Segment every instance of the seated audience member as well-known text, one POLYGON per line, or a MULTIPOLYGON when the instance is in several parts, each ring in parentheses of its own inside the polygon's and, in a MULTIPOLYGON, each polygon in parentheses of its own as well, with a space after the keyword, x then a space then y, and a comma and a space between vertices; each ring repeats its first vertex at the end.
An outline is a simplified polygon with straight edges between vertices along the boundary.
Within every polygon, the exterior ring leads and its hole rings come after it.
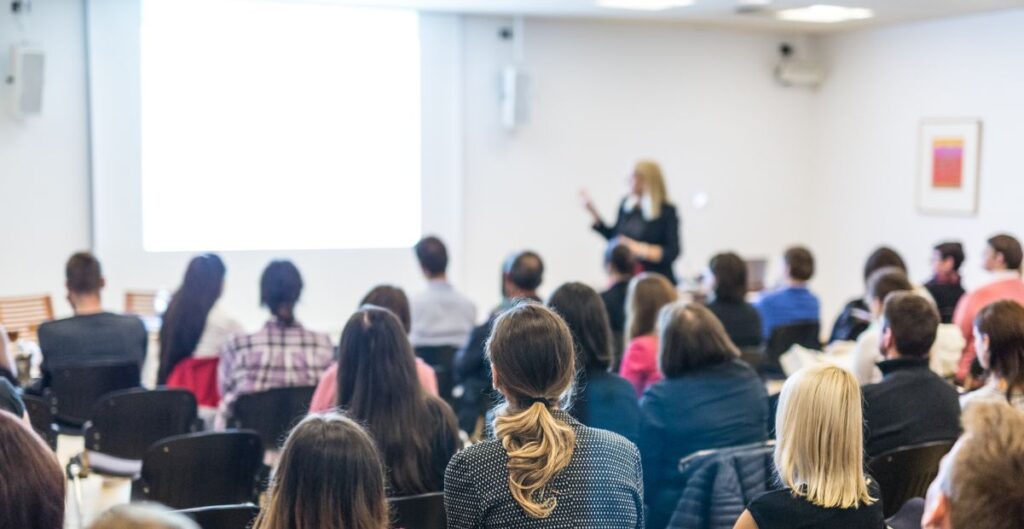
POLYGON ((20 418, 27 418, 26 408, 22 399, 16 388, 6 379, 0 377, 0 410, 8 412, 20 418))
MULTIPOLYGON (((402 325, 404 333, 408 333, 410 328, 410 305, 404 291, 397 287, 386 285, 374 287, 360 302, 359 307, 374 306, 387 309, 397 316, 402 325)), ((310 412, 321 412, 326 411, 336 406, 337 396, 338 365, 335 361, 325 372, 318 383, 310 407, 310 412)), ((415 360, 417 377, 422 387, 431 395, 438 395, 438 386, 436 374, 433 368, 417 356, 415 360)))
POLYGON ((106 286, 99 262, 91 253, 81 252, 71 256, 66 265, 66 278, 67 298, 74 311, 74 317, 43 323, 38 330, 39 343, 42 354, 41 370, 42 377, 40 390, 49 386, 52 370, 62 368, 74 368, 121 364, 136 364, 141 369, 146 356, 148 341, 148 332, 138 317, 114 314, 103 310, 101 302, 101 290, 106 286))
POLYGON ((879 348, 886 359, 878 364, 884 376, 883 381, 862 387, 865 406, 864 416, 866 424, 865 451, 870 458, 894 449, 934 441, 954 441, 960 434, 960 409, 957 390, 930 370, 928 356, 936 337, 939 324, 938 311, 924 298, 911 292, 896 292, 887 296, 884 306, 879 348))
POLYGON ((808 281, 814 276, 814 258, 810 251, 803 247, 792 247, 787 249, 784 255, 785 281, 782 288, 761 297, 755 304, 761 316, 763 329, 762 333, 765 341, 769 340, 775 328, 787 325, 818 322, 820 318, 820 306, 818 298, 807 288, 808 281))
POLYGON ((987 381, 983 387, 961 397, 961 404, 965 408, 973 403, 992 400, 1008 402, 1016 408, 1024 410, 1024 306, 1015 301, 1005 300, 994 303, 983 308, 976 318, 973 331, 978 359, 982 367, 989 373, 987 381))
POLYGON ((444 243, 436 237, 430 236, 422 239, 415 245, 415 252, 421 269, 427 280, 427 289, 411 298, 412 327, 410 333, 410 341, 414 347, 427 346, 443 346, 460 347, 465 343, 476 322, 476 307, 469 299, 457 292, 447 279, 448 254, 444 243))
POLYGON ((215 410, 219 403, 216 374, 216 370, 220 349, 231 336, 245 332, 241 324, 226 314, 217 304, 223 291, 226 269, 222 260, 216 254, 205 254, 195 257, 190 261, 181 286, 173 296, 163 316, 159 334, 160 348, 160 363, 157 380, 157 384, 188 389, 195 393, 201 409, 215 410))
POLYGON ((934 247, 932 256, 933 276, 925 285, 936 302, 942 323, 948 324, 953 322, 953 317, 956 306, 965 291, 961 283, 960 269, 965 257, 962 245, 958 242, 943 242, 934 247))
POLYGON ((581 283, 566 283, 555 290, 546 304, 564 319, 573 336, 581 369, 577 379, 573 406, 568 410, 571 415, 586 426, 612 431, 636 442, 639 436, 639 410, 635 393, 631 384, 620 376, 608 371, 611 357, 611 333, 603 303, 596 291, 581 283))
POLYGON ((1024 526, 1024 491, 1020 479, 1024 461, 1024 412, 997 403, 984 403, 965 410, 964 419, 965 433, 943 461, 938 474, 928 491, 924 515, 921 522, 922 529, 1019 529, 1024 526))
POLYGON ((64 527, 65 507, 65 476, 56 456, 22 419, 5 411, 0 411, 0 467, 4 476, 0 482, 0 527, 15 529, 58 529, 64 527))
POLYGON ((662 379, 662 375, 658 368, 658 339, 656 325, 659 311, 666 305, 677 299, 677 293, 671 282, 659 273, 645 272, 638 275, 631 280, 627 300, 627 345, 620 367, 620 375, 632 384, 638 398, 650 385, 662 379))
POLYGON ((576 368, 572 334, 563 320, 552 311, 536 303, 521 303, 497 317, 487 348, 493 371, 494 385, 506 400, 494 419, 495 438, 469 447, 454 456, 445 473, 445 505, 448 529, 512 527, 523 529, 562 527, 644 528, 643 491, 640 456, 635 446, 617 434, 584 426, 563 410, 569 405, 576 368))
POLYGON ((982 308, 994 302, 1002 300, 1012 300, 1024 304, 1024 282, 1021 277, 1021 265, 1024 258, 1024 253, 1018 240, 1010 235, 1001 234, 988 239, 983 256, 983 268, 991 274, 990 283, 966 294, 960 299, 955 310, 953 320, 965 337, 966 343, 957 376, 958 380, 966 380, 969 375, 975 376, 979 374, 977 366, 972 374, 972 365, 976 359, 975 342, 973 331, 975 318, 982 308))
POLYGON ((865 289, 865 295, 849 301, 845 306, 833 325, 832 332, 829 339, 829 343, 840 341, 855 341, 869 327, 875 316, 871 310, 870 294, 867 290, 869 279, 878 269, 894 267, 907 275, 907 268, 901 256, 893 249, 884 246, 878 248, 870 254, 864 265, 863 278, 865 289))
POLYGON ((89 527, 89 529, 201 529, 196 523, 185 515, 174 512, 164 506, 157 504, 140 503, 115 506, 99 516, 89 527))
POLYGON ((782 489, 766 493, 750 503, 735 525, 735 529, 790 529, 798 519, 800 529, 882 529, 886 528, 878 485, 864 473, 861 392, 855 378, 842 368, 822 365, 800 370, 785 382, 779 401, 776 419, 777 442, 774 459, 776 473, 782 489))
POLYGON ((387 529, 389 525, 389 514, 385 491, 385 475, 374 440, 353 420, 336 413, 309 415, 293 429, 284 445, 279 463, 273 474, 265 503, 254 525, 254 529, 387 529))
POLYGON ((438 491, 442 489, 444 471, 451 457, 461 447, 455 415, 444 401, 424 391, 416 375, 416 360, 401 323, 390 310, 367 305, 351 316, 342 332, 337 371, 337 407, 348 416, 366 427, 376 442, 388 471, 389 496, 404 496, 438 491))
POLYGON ((217 419, 218 429, 226 427, 234 402, 239 395, 282 387, 315 385, 333 360, 334 352, 329 335, 305 329, 295 317, 295 307, 300 297, 303 286, 301 275, 293 263, 285 259, 270 262, 261 276, 260 293, 261 304, 269 310, 272 316, 262 329, 252 334, 232 336, 222 348, 218 370, 218 381, 221 398, 217 419))
POLYGON ((7 331, 1 323, 0 326, 0 378, 5 378, 13 384, 17 384, 18 380, 18 374, 17 365, 14 356, 14 348, 10 342, 7 331))
POLYGON ((608 245, 604 257, 604 264, 608 279, 608 288, 600 294, 606 310, 613 335, 613 355, 611 361, 613 368, 617 371, 625 345, 624 340, 626 320, 626 305, 629 283, 636 272, 637 264, 628 247, 622 244, 613 243, 608 245))
POLYGON ((465 344, 456 354, 454 368, 457 382, 462 385, 463 390, 458 408, 459 425, 461 430, 471 435, 475 431, 478 420, 493 403, 492 395, 493 391, 489 366, 485 351, 486 340, 491 333, 494 322, 498 315, 522 300, 540 301, 537 291, 542 282, 544 269, 543 262, 538 254, 528 250, 515 253, 508 257, 502 267, 502 303, 492 313, 485 323, 474 328, 465 344))
POLYGON ((737 446, 766 441, 768 413, 767 396, 762 380, 751 367, 739 360, 739 352, 714 314, 700 304, 676 302, 667 306, 661 311, 658 324, 660 339, 659 363, 665 379, 650 386, 641 400, 641 450, 648 504, 651 508, 648 527, 663 528, 675 510, 682 491, 674 478, 678 475, 677 466, 680 459, 699 450, 737 446))
POLYGON ((707 307, 720 321, 729 337, 737 347, 757 347, 763 344, 761 319, 759 314, 752 304, 746 302, 747 286, 747 263, 735 253, 727 252, 718 254, 711 258, 708 267, 713 284, 712 295, 707 307))

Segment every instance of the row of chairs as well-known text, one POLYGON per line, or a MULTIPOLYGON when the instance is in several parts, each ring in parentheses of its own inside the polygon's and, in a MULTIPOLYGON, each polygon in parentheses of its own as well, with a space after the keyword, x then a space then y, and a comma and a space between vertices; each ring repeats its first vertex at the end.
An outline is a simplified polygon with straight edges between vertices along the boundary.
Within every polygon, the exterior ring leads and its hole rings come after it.
MULTIPOLYGON (((55 318, 52 299, 49 294, 23 296, 0 298, 0 325, 3 325, 13 339, 26 339, 37 342, 37 330, 40 325, 55 318)), ((125 292, 124 305, 126 314, 132 314, 142 317, 153 317, 158 315, 157 301, 160 297, 160 292, 153 290, 130 290, 125 292)))

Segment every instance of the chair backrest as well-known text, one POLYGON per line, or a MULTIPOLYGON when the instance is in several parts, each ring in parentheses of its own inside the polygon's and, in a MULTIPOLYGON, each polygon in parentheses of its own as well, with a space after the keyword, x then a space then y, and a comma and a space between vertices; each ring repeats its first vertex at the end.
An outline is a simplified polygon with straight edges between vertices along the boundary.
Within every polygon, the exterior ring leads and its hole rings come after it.
POLYGON ((813 350, 820 350, 822 346, 820 338, 820 322, 814 321, 812 322, 803 322, 780 326, 773 329, 765 348, 765 356, 762 370, 774 373, 781 373, 782 371, 779 361, 780 356, 790 349, 794 344, 813 350))
POLYGON ((150 446, 163 439, 193 432, 197 425, 197 404, 193 393, 182 389, 159 388, 152 390, 137 388, 105 394, 94 406, 89 420, 85 426, 85 448, 120 458, 140 460, 150 446))
POLYGON ((391 527, 397 529, 446 529, 446 516, 444 506, 444 492, 437 492, 405 497, 389 498, 389 503, 392 513, 392 522, 391 527))
POLYGON ((251 525, 260 511, 259 507, 252 503, 245 503, 236 505, 222 505, 185 509, 178 511, 192 519, 203 529, 248 529, 251 525))
POLYGON ((316 388, 312 386, 297 386, 291 387, 276 388, 260 392, 242 395, 235 401, 232 414, 232 426, 253 430, 259 434, 265 446, 271 450, 279 448, 290 429, 307 414, 313 394, 316 388))
POLYGON ((117 365, 64 368, 53 369, 49 388, 47 388, 47 395, 55 412, 55 421, 76 426, 82 426, 92 413, 93 407, 103 395, 116 391, 140 387, 140 370, 137 364, 119 364, 117 365))
POLYGON ((54 421, 54 416, 53 411, 49 403, 43 398, 27 394, 22 396, 23 401, 31 423, 33 428, 47 443, 55 451, 57 446, 58 433, 54 421))
POLYGON ((438 384, 438 388, 441 398, 451 405, 455 404, 452 395, 452 391, 455 385, 454 374, 454 359, 457 352, 457 348, 452 346, 421 346, 415 348, 415 354, 434 369, 438 384))
POLYGON ((51 297, 47 294, 4 298, 0 299, 0 325, 4 326, 9 333, 17 333, 19 339, 27 339, 31 341, 38 341, 37 330, 40 324, 53 319, 53 310, 51 297))
POLYGON ((930 484, 937 475, 941 460, 952 448, 954 441, 938 441, 903 447, 884 453, 871 459, 868 464, 868 472, 879 484, 883 501, 884 515, 888 517, 892 516, 910 499, 924 496, 930 484))
POLYGON ((925 506, 925 500, 919 497, 910 500, 900 507, 896 514, 886 519, 889 529, 920 529, 925 506))
POLYGON ((195 433, 167 438, 150 447, 143 458, 140 478, 133 483, 132 498, 158 502, 175 509, 254 502, 257 498, 258 477, 261 470, 264 452, 262 443, 257 432, 237 431, 195 433))
POLYGON ((143 317, 157 316, 156 302, 159 294, 157 290, 129 290, 125 292, 125 314, 130 314, 143 317))

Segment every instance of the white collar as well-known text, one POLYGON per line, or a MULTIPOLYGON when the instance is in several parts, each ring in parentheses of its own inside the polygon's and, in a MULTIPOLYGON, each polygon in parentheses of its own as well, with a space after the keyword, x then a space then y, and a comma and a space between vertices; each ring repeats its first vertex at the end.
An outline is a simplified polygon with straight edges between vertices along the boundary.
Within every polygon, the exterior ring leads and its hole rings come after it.
POLYGON ((1012 270, 1000 270, 989 273, 989 277, 990 283, 993 283, 1010 280, 1022 280, 1021 275, 1018 271, 1012 270))
POLYGON ((635 197, 637 196, 631 193, 626 198, 623 206, 626 211, 632 211, 639 204, 642 216, 645 220, 650 221, 654 219, 653 212, 653 205, 651 197, 648 193, 644 193, 641 198, 635 197))

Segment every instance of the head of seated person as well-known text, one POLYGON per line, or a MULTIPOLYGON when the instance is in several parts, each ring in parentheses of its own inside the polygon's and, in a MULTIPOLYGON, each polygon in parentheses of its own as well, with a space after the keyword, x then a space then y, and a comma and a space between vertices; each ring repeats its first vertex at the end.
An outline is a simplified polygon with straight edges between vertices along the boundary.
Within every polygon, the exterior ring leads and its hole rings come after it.
POLYGON ((446 247, 442 240, 435 236, 428 236, 423 238, 414 246, 414 250, 423 275, 429 280, 442 280, 446 279, 446 272, 448 264, 448 255, 446 247))
POLYGON ((160 354, 160 365, 158 371, 158 384, 165 384, 173 369, 183 360, 192 356, 207 326, 207 320, 211 311, 221 296, 223 291, 226 268, 221 258, 215 254, 203 254, 193 258, 188 265, 181 286, 174 294, 163 315, 159 334, 160 354))
POLYGON ((990 304, 980 311, 973 322, 975 330, 973 334, 979 363, 989 373, 990 383, 1004 395, 1007 401, 1020 400, 1024 392, 1024 306, 1013 300, 1004 300, 990 304))
POLYGON ((713 294, 713 301, 732 303, 744 303, 747 294, 748 274, 746 262, 738 255, 732 252, 725 252, 714 255, 709 262, 708 267, 711 283, 710 287, 713 294))
POLYGON ((65 267, 67 298, 76 315, 92 314, 102 311, 101 300, 101 291, 106 285, 98 259, 91 252, 79 252, 72 255, 68 260, 65 267))
POLYGON ((989 272, 1011 271, 1019 273, 1024 259, 1024 253, 1020 242, 1013 236, 1006 234, 999 234, 988 239, 983 256, 983 268, 989 272))
POLYGON ((360 302, 360 306, 367 306, 367 305, 379 307, 389 310, 398 318, 407 334, 411 329, 411 313, 409 300, 404 291, 400 287, 389 285, 380 285, 373 288, 360 302))
POLYGON ((967 409, 963 417, 964 434, 943 460, 938 474, 928 491, 922 525, 923 529, 1018 529, 1024 526, 1024 489, 1020 482, 1021 471, 1024 467, 1024 411, 1017 410, 1003 403, 978 403, 967 409))
POLYGON ((503 266, 502 275, 502 289, 504 297, 508 299, 519 299, 524 298, 537 299, 537 289, 542 285, 544 266, 542 259, 536 252, 525 250, 513 254, 507 258, 503 266))
POLYGON ((610 365, 612 350, 611 343, 612 337, 607 313, 599 294, 589 286, 578 282, 571 282, 562 285, 554 291, 547 302, 548 306, 562 317, 572 333, 578 352, 578 357, 587 371, 596 370, 607 371, 610 365))
POLYGON ((0 464, 3 484, 0 488, 0 523, 5 527, 24 529, 51 529, 63 527, 65 512, 65 477, 56 456, 35 433, 23 419, 5 411, 0 411, 0 464))
POLYGON ((959 242, 951 242, 939 243, 933 247, 932 264, 933 277, 938 278, 948 278, 954 275, 959 276, 960 269, 965 259, 965 255, 963 245, 959 242))
POLYGON ((265 504, 254 525, 254 529, 387 529, 389 516, 385 493, 385 479, 381 459, 373 440, 361 426, 351 419, 337 413, 309 415, 293 429, 283 447, 278 465, 273 475, 265 504))
POLYGON ((712 312, 701 304, 676 302, 666 306, 661 310, 658 323, 659 335, 659 368, 666 378, 671 379, 681 377, 704 368, 726 363, 740 357, 739 351, 729 338, 722 324, 712 312))
POLYGON ((296 324, 294 309, 301 295, 304 286, 302 277, 295 265, 290 260, 275 260, 268 264, 262 274, 260 282, 260 297, 261 305, 267 308, 279 324, 283 326, 292 326, 296 324))
POLYGON ((628 246, 617 242, 613 242, 608 245, 604 254, 604 265, 606 273, 612 283, 616 283, 628 280, 635 275, 637 263, 634 257, 628 246))
POLYGON ((813 255, 808 248, 801 246, 795 246, 789 248, 784 252, 783 259, 785 275, 787 286, 794 287, 804 287, 813 278, 815 271, 815 260, 813 255))
POLYGON ((926 298, 909 291, 896 291, 887 295, 884 303, 879 344, 880 351, 886 359, 913 358, 927 360, 937 335, 937 330, 940 322, 937 310, 926 298))
POLYGON ((900 254, 890 247, 882 246, 873 251, 869 256, 865 262, 863 273, 863 278, 866 286, 871 276, 876 272, 884 268, 894 268, 907 274, 907 268, 905 263, 900 254))
POLYGON ((877 319, 882 316, 884 302, 891 293, 912 291, 913 287, 903 270, 895 267, 886 267, 875 271, 868 279, 866 296, 873 318, 877 319))
POLYGON ((656 332, 656 324, 659 312, 664 306, 676 300, 678 296, 677 292, 671 282, 660 274, 652 272, 644 272, 636 276, 631 280, 627 294, 626 311, 627 320, 626 324, 627 340, 631 340, 643 336, 654 336, 656 332))
POLYGON ((89 527, 89 529, 201 529, 194 521, 159 504, 152 504, 142 503, 117 506, 112 508, 99 516, 89 527))

